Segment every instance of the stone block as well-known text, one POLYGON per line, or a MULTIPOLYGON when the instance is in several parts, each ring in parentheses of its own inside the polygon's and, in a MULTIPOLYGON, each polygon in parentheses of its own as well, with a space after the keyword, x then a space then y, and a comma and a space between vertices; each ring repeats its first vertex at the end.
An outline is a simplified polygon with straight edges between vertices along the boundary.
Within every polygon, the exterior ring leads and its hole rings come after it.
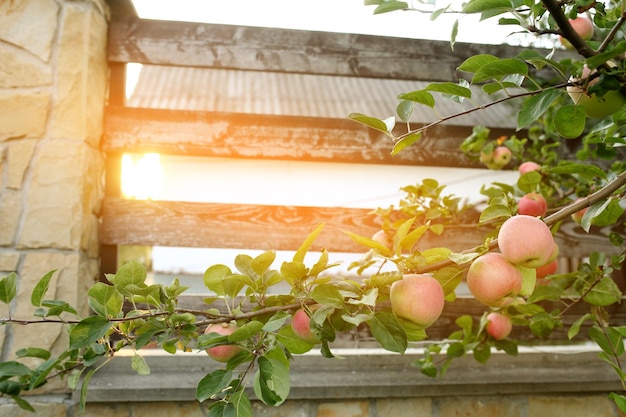
POLYGON ((88 158, 92 155, 84 144, 65 140, 48 140, 41 143, 31 168, 31 180, 26 199, 24 222, 19 239, 18 248, 40 248, 47 247, 59 249, 80 249, 82 238, 83 217, 89 213, 84 213, 84 204, 83 200, 86 172, 85 168, 89 166, 88 158))
POLYGON ((51 127, 51 134, 54 138, 87 141, 93 146, 97 146, 101 135, 103 110, 104 105, 107 79, 106 45, 107 35, 107 21, 94 7, 86 7, 84 3, 65 3, 60 27, 58 60, 56 71, 57 75, 56 79, 57 99, 51 127))
POLYGON ((387 416, 402 417, 431 417, 432 413, 432 398, 394 398, 392 399, 382 399, 376 400, 375 408, 376 412, 375 415, 379 417, 387 416))
POLYGON ((0 121, 0 143, 9 139, 26 137, 29 138, 38 138, 43 136, 45 132, 50 104, 50 94, 42 90, 34 90, 32 91, 0 91, 0 121))
MULTIPOLYGON (((445 397, 434 399, 435 413, 439 417, 526 417, 526 403, 523 397, 502 396, 498 397, 445 397)), ((541 417, 546 417, 551 414, 545 414, 541 417)))
POLYGON ((50 85, 52 81, 51 67, 43 63, 31 55, 24 53, 24 51, 6 44, 0 44, 0 60, 3 64, 0 68, 0 88, 33 87, 50 85))
POLYGON ((52 403, 33 401, 31 399, 27 399, 35 409, 36 413, 29 412, 20 408, 15 404, 10 403, 0 404, 0 416, 7 417, 67 417, 68 405, 61 403, 52 403))
POLYGON ((7 145, 7 174, 6 184, 8 188, 21 189, 24 178, 29 166, 37 141, 36 139, 23 139, 9 142, 7 145))
POLYGON ((558 396, 531 396, 528 400, 528 417, 564 416, 571 417, 613 417, 617 416, 614 404, 609 398, 607 394, 600 394, 596 395, 558 396))
POLYGON ((19 0, 15 1, 0 1, 0 39, 24 49, 44 62, 48 62, 50 58, 57 27, 57 16, 59 12, 58 2, 54 0, 19 0))
POLYGON ((20 192, 12 190, 5 190, 0 191, 0 246, 9 246, 14 245, 20 222, 20 217, 22 212, 23 206, 22 196, 20 192))
POLYGON ((343 401, 341 402, 329 402, 321 403, 318 407, 316 417, 369 417, 370 407, 368 401, 343 401))
POLYGON ((133 403, 120 403, 112 404, 92 403, 94 404, 87 403, 85 410, 81 417, 203 417, 207 414, 204 410, 206 407, 197 402, 162 402, 150 403, 137 401, 133 403))
POLYGON ((259 401, 252 401, 253 411, 253 415, 256 417, 309 417, 310 415, 309 411, 316 405, 312 402, 308 401, 291 401, 287 400, 286 402, 277 407, 265 405, 259 401))
POLYGON ((11 250, 4 251, 0 250, 0 277, 3 272, 12 272, 17 271, 18 266, 20 258, 20 253, 15 251, 11 250))

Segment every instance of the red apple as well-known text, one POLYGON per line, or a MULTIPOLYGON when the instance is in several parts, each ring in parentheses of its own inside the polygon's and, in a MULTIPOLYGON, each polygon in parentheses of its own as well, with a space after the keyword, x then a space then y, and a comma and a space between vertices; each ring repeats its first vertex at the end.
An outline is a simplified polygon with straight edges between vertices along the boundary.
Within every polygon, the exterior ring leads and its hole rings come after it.
POLYGON ((530 161, 526 161, 521 164, 518 168, 519 173, 522 175, 529 172, 536 171, 540 171, 542 167, 538 164, 534 162, 530 161))
POLYGON ((556 272, 558 268, 558 260, 555 259, 546 264, 536 268, 536 275, 537 279, 540 279, 552 274, 556 273, 556 272))
POLYGON ((501 313, 497 312, 490 312, 487 317, 488 322, 486 327, 487 333, 491 335, 494 339, 499 340, 505 339, 510 333, 512 329, 512 324, 511 319, 507 316, 501 313))
MULTIPOLYGON (((587 40, 591 39, 594 33, 594 26, 592 21, 586 16, 582 15, 577 17, 574 19, 570 19, 569 22, 572 27, 575 31, 582 39, 587 40)), ((559 36, 559 39, 562 45, 571 50, 574 49, 570 42, 562 36, 559 36)))
POLYGON ((393 247, 393 238, 387 232, 383 230, 379 230, 372 236, 372 240, 373 240, 390 249, 390 251, 393 247))
POLYGON ((547 202, 543 195, 533 192, 525 195, 519 200, 518 205, 518 214, 528 215, 533 216, 544 216, 547 212, 547 202))
MULTIPOLYGON (((575 85, 569 85, 566 89, 571 99, 575 104, 579 104, 583 106, 587 117, 594 118, 603 118, 613 114, 623 106, 625 99, 619 90, 610 90, 600 97, 595 94, 589 94, 586 89, 597 82, 598 78, 593 79, 587 83, 585 79, 596 72, 596 70, 590 71, 588 67, 584 64, 582 74, 582 79, 571 77, 569 81, 575 85)), ((610 65, 614 66, 614 63, 609 62, 610 65)))
POLYGON ((501 307, 510 304, 520 292, 522 285, 522 274, 518 267, 513 264, 500 253, 494 252, 489 252, 479 257, 473 261, 468 271, 467 278, 467 284, 470 291, 477 301, 488 306, 495 307, 501 307))
POLYGON ((315 335, 311 329, 310 324, 310 318, 307 312, 303 309, 298 309, 292 317, 291 324, 293 330, 296 335, 301 339, 311 344, 315 344, 320 342, 315 335))
MULTIPOLYGON (((240 346, 232 345, 223 345, 211 347, 206 349, 207 354, 216 361, 223 362, 227 362, 238 353, 242 350, 240 346)), ((217 323, 213 324, 210 324, 205 330, 204 334, 215 333, 222 335, 230 335, 238 328, 236 324, 222 323, 217 323)))
POLYGON ((515 264, 530 268, 534 268, 546 264, 554 253, 555 247, 554 239, 549 228, 544 222, 537 218, 532 216, 520 214, 509 218, 504 222, 499 231, 498 236, 498 246, 502 254, 511 262, 515 264))
POLYGON ((445 298, 444 291, 440 283, 436 279, 429 275, 423 274, 405 274, 402 279, 394 282, 390 288, 390 300, 393 313, 398 317, 410 321, 419 327, 426 328, 433 324, 441 316, 445 302, 445 298))

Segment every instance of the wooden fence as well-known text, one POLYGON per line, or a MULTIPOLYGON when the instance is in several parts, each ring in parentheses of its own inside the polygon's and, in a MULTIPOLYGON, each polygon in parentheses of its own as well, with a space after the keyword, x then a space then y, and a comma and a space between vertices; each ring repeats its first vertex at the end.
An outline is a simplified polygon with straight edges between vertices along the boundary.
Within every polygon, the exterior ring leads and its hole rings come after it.
MULTIPOLYGON (((258 71, 299 72, 324 75, 431 81, 457 81, 460 75, 456 68, 465 58, 478 53, 490 53, 503 57, 516 56, 522 49, 516 47, 457 44, 453 52, 447 42, 390 38, 374 36, 193 23, 143 20, 125 12, 125 1, 109 1, 113 8, 108 54, 111 71, 111 92, 106 114, 102 147, 107 156, 106 196, 103 203, 100 236, 102 247, 102 273, 116 272, 118 245, 295 250, 310 231, 321 222, 327 225, 312 249, 326 248, 330 251, 362 252, 363 248, 355 244, 344 232, 349 231, 369 236, 381 227, 368 209, 281 206, 127 200, 120 196, 121 155, 125 152, 249 158, 458 167, 474 167, 459 150, 459 144, 470 132, 470 128, 449 123, 432 130, 420 144, 392 157, 390 141, 383 135, 342 118, 321 118, 124 107, 124 64, 131 62, 146 64, 187 66, 258 71)), ((585 257, 589 250, 613 250, 600 235, 581 236, 581 229, 564 227, 558 237, 562 249, 571 258, 585 257)), ((447 327, 459 313, 482 314, 485 308, 468 299, 448 307, 443 319, 430 334, 446 336, 447 327)), ((465 231, 454 235, 454 245, 459 249, 469 248, 482 243, 482 234, 465 231)), ((614 312, 619 321, 624 321, 624 309, 617 305, 614 312)), ((555 331, 555 338, 564 338, 566 329, 555 331)), ((513 133, 501 128, 500 133, 513 133)))

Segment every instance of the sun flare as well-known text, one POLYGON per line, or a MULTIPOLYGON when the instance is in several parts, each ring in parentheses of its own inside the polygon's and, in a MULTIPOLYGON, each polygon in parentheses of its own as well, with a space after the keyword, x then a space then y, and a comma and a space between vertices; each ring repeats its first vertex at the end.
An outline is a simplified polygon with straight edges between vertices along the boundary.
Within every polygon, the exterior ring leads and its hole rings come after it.
POLYGON ((122 181, 122 193, 125 198, 143 200, 155 200, 159 198, 162 186, 163 178, 163 171, 160 160, 160 155, 156 153, 148 153, 150 154, 138 155, 123 154, 122 159, 122 171, 121 175, 122 181))

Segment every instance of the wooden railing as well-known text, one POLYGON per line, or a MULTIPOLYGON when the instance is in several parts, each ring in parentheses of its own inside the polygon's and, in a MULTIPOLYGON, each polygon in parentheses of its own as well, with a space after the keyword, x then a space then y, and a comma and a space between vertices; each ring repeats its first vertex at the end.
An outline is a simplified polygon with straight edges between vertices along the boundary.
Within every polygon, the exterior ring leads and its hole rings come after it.
MULTIPOLYGON (((124 65, 129 62, 164 65, 192 66, 260 71, 299 72, 337 76, 395 78, 429 81, 457 81, 459 74, 456 68, 465 58, 478 53, 491 53, 498 56, 514 56, 523 50, 517 47, 458 44, 452 52, 447 42, 390 38, 373 36, 195 23, 144 20, 124 14, 114 8, 110 31, 108 57, 111 69, 111 93, 105 119, 102 147, 107 156, 106 196, 103 202, 100 236, 102 247, 102 273, 115 272, 119 245, 295 250, 310 231, 321 222, 327 225, 312 249, 326 248, 330 251, 363 252, 346 234, 346 230, 368 236, 381 227, 368 209, 281 206, 127 200, 120 197, 120 156, 125 152, 247 158, 457 167, 476 167, 459 151, 459 145, 471 128, 450 123, 433 128, 420 144, 391 157, 392 144, 386 137, 337 115, 337 119, 162 109, 124 107, 124 65)), ((613 250, 602 235, 585 235, 579 227, 561 227, 558 239, 567 257, 584 257, 590 250, 613 250)), ((469 299, 449 307, 433 334, 444 336, 455 315, 466 312, 480 315, 484 309, 469 299)), ((444 243, 460 250, 482 243, 483 232, 466 228, 454 234, 444 243)), ((615 306, 618 320, 624 320, 623 307, 615 306)), ((490 126, 498 133, 513 133, 495 126, 490 126)), ((563 339, 565 330, 557 331, 555 337, 563 339)), ((117 0, 112 5, 125 3, 117 0)))

